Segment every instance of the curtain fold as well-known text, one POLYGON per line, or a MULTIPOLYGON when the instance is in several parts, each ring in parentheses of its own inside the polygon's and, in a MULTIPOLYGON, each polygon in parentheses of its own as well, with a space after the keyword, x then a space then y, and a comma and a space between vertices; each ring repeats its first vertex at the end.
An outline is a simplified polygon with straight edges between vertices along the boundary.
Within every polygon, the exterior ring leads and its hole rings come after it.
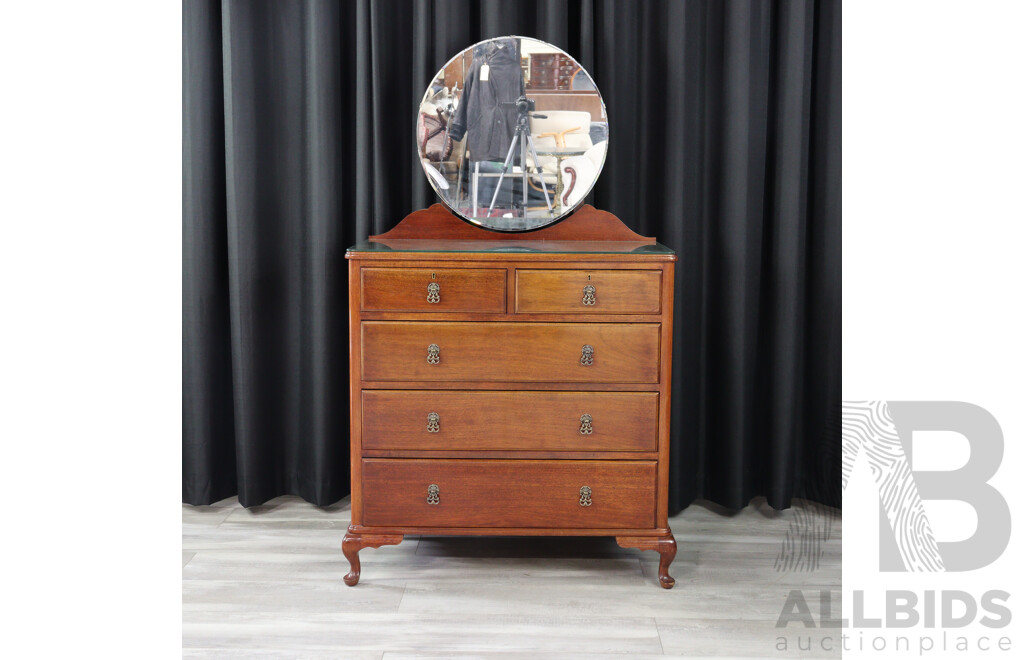
POLYGON ((840 506, 838 411, 841 356, 841 4, 825 0, 616 2, 612 0, 495 1, 449 0, 269 1, 185 0, 183 14, 183 501, 201 505, 236 493, 245 507, 288 493, 325 506, 349 493, 346 246, 391 227, 408 213, 436 201, 414 157, 414 122, 418 101, 431 75, 459 50, 484 38, 509 34, 542 38, 570 52, 593 75, 608 105, 610 157, 589 201, 643 234, 656 236, 680 254, 677 269, 670 509, 677 511, 699 497, 736 509, 758 494, 782 509, 797 495, 840 506))

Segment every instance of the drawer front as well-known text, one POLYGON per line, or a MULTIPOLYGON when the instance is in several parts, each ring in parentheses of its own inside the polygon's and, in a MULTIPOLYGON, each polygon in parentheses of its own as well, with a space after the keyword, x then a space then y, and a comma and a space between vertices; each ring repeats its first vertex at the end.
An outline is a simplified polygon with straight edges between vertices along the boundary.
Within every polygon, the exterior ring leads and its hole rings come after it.
POLYGON ((657 392, 490 392, 391 390, 368 390, 362 392, 362 447, 369 450, 527 451, 657 451, 658 397, 657 392))
POLYGON ((473 381, 658 383, 660 324, 560 323, 503 323, 365 321, 361 324, 362 344, 362 374, 364 380, 391 381, 473 381))
POLYGON ((614 528, 633 529, 654 527, 655 518, 656 463, 635 461, 567 461, 364 459, 362 463, 364 524, 372 526, 590 528, 614 528), (581 505, 581 490, 589 487, 589 506, 581 505), (436 497, 432 497, 432 485, 436 486, 436 497))
POLYGON ((521 269, 516 271, 515 298, 515 311, 522 313, 541 313, 548 312, 585 314, 590 313, 659 314, 661 307, 661 270, 535 270, 521 269))
POLYGON ((363 267, 361 271, 361 310, 368 311, 468 312, 486 312, 503 313, 506 309, 506 269, 462 269, 440 268, 436 269, 363 267))

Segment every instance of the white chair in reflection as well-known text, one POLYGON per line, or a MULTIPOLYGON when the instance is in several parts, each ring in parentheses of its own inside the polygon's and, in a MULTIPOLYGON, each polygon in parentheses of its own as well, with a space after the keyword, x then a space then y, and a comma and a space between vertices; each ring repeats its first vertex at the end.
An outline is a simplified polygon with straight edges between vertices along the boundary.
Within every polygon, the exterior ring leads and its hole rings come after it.
MULTIPOLYGON (((544 117, 531 117, 530 127, 537 154, 542 179, 547 187, 550 195, 560 199, 552 199, 553 204, 563 207, 569 206, 564 202, 565 192, 570 186, 570 179, 564 175, 564 163, 574 158, 583 157, 594 145, 590 138, 591 113, 582 111, 538 110, 536 114, 544 117)), ((576 188, 580 185, 579 169, 587 169, 582 166, 575 168, 576 188)), ((531 186, 541 189, 531 181, 531 186)), ((532 156, 528 161, 533 165, 532 156)))

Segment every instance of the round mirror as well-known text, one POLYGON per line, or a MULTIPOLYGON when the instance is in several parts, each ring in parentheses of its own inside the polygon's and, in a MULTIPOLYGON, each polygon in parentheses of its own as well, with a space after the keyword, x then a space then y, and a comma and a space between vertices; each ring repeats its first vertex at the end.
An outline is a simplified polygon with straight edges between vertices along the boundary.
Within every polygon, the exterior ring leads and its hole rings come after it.
POLYGON ((491 230, 514 232, 535 230, 561 220, 579 206, 595 184, 607 156, 608 124, 605 106, 592 78, 570 55, 550 44, 530 38, 510 36, 485 40, 455 55, 432 79, 419 106, 417 125, 417 151, 423 168, 433 188, 450 209, 465 220, 491 230))

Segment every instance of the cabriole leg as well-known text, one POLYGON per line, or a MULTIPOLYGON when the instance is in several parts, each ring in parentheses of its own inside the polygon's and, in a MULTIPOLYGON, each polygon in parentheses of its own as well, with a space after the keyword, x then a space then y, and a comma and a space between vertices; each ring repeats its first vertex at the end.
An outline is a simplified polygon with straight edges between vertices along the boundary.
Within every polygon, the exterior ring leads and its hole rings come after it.
POLYGON ((343 579, 346 585, 354 586, 359 582, 361 566, 358 555, 359 551, 365 548, 378 548, 384 545, 397 545, 404 539, 403 535, 385 535, 355 534, 347 531, 342 543, 342 551, 344 555, 350 562, 350 572, 345 575, 343 579))
POLYGON ((675 579, 670 576, 668 572, 669 566, 675 558, 677 550, 677 545, 674 536, 670 536, 659 539, 657 551, 660 553, 659 572, 659 582, 662 587, 666 589, 671 589, 675 584, 675 579))
POLYGON ((675 557, 677 549, 676 541, 671 533, 666 536, 656 537, 616 537, 617 543, 624 548, 636 548, 642 550, 653 550, 659 552, 660 556, 659 569, 659 585, 666 589, 671 589, 675 584, 675 579, 668 574, 669 567, 675 557))

